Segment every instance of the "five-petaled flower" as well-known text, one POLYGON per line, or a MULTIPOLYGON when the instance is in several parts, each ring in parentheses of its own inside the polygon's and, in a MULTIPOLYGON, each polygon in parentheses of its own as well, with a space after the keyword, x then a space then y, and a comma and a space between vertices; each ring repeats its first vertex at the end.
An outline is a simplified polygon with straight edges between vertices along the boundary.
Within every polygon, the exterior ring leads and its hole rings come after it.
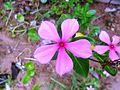
POLYGON ((56 52, 57 50, 58 52, 58 54, 56 62, 56 72, 61 76, 66 73, 70 72, 73 68, 73 63, 71 59, 67 53, 66 54, 66 50, 68 50, 73 54, 78 57, 85 58, 89 58, 92 54, 91 45, 89 41, 84 39, 79 40, 72 42, 68 42, 68 41, 79 29, 79 25, 76 19, 67 19, 63 21, 61 25, 62 35, 61 39, 58 34, 56 28, 54 24, 48 21, 43 21, 40 26, 38 31, 38 35, 39 34, 41 38, 49 40, 51 40, 55 43, 47 45, 43 45, 36 49, 35 53, 34 51, 34 56, 38 62, 39 61, 41 64, 45 64, 49 63, 52 58, 56 52))
POLYGON ((109 52, 109 57, 113 61, 116 60, 120 58, 118 57, 117 53, 120 54, 120 46, 117 46, 117 44, 120 42, 120 38, 119 37, 115 35, 112 37, 112 42, 110 41, 110 38, 109 35, 107 34, 107 32, 104 31, 101 31, 100 35, 99 35, 99 37, 101 41, 105 42, 107 45, 97 45, 95 46, 94 51, 96 51, 98 54, 104 54, 107 51, 109 50, 110 52, 109 52), (116 52, 118 52, 116 53, 116 52))

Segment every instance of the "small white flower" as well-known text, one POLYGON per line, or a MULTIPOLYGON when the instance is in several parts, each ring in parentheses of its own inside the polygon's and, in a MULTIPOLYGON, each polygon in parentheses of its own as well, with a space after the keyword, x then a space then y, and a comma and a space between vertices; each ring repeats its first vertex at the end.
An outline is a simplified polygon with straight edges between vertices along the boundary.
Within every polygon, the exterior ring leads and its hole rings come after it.
POLYGON ((6 90, 11 90, 10 87, 11 86, 7 83, 5 84, 6 90))
POLYGON ((87 86, 87 90, 95 90, 92 86, 91 84, 88 88, 87 86))

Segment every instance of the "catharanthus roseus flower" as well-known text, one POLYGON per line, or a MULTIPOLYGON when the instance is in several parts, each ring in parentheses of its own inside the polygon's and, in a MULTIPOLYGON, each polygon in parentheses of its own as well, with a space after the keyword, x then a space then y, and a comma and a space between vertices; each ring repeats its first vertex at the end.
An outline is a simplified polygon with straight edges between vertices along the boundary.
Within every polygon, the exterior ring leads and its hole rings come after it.
POLYGON ((94 89, 91 84, 90 87, 87 87, 87 90, 94 90, 94 89))
POLYGON ((76 19, 66 19, 66 21, 65 19, 61 25, 62 35, 61 39, 58 34, 56 28, 54 24, 48 21, 43 21, 40 26, 38 32, 41 38, 49 40, 52 40, 54 43, 55 44, 43 45, 36 49, 35 53, 34 51, 34 56, 38 62, 39 61, 41 64, 45 64, 49 63, 52 58, 56 52, 57 50, 58 52, 58 54, 56 62, 56 72, 61 76, 66 73, 70 72, 73 68, 73 63, 71 59, 67 53, 66 54, 66 50, 68 50, 73 54, 78 57, 85 58, 87 58, 91 56, 92 55, 91 46, 90 42, 87 40, 83 39, 72 42, 68 42, 69 39, 78 31, 79 27, 79 25, 76 19))
POLYGON ((112 38, 112 42, 111 43, 110 38, 108 34, 106 33, 108 32, 102 31, 101 32, 99 36, 100 40, 106 43, 108 45, 96 45, 94 49, 94 51, 95 51, 99 54, 103 54, 107 51, 109 50, 110 51, 109 54, 109 58, 113 61, 119 59, 118 55, 117 55, 118 52, 120 55, 120 46, 118 46, 116 45, 120 42, 120 38, 118 36, 114 35, 112 38), (117 52, 117 53, 116 53, 116 52, 117 52))

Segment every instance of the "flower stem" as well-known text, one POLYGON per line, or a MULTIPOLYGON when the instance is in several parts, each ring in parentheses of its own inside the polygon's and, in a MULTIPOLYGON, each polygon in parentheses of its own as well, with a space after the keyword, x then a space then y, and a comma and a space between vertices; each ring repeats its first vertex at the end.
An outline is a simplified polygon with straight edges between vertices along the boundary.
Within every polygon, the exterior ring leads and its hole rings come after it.
POLYGON ((61 87, 66 88, 66 86, 61 83, 53 78, 51 76, 51 80, 55 82, 61 86, 61 87))

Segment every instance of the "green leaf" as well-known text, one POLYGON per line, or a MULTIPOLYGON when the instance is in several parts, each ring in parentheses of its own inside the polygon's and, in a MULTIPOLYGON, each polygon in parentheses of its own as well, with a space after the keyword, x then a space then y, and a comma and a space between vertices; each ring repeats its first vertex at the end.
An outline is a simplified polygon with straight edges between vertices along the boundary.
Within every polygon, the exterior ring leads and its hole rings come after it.
POLYGON ((85 14, 86 14, 86 12, 90 9, 90 5, 91 4, 87 3, 83 6, 82 13, 85 14))
POLYGON ((27 84, 29 82, 30 78, 30 76, 29 75, 25 75, 22 79, 22 83, 27 84))
POLYGON ((27 70, 27 75, 33 77, 35 74, 35 70, 29 70, 28 72, 27 70))
POLYGON ((74 74, 72 74, 72 85, 76 88, 78 89, 76 90, 79 90, 78 81, 77 80, 77 76, 74 74))
POLYGON ((31 89, 34 90, 40 90, 41 86, 40 85, 36 85, 31 89))
POLYGON ((11 2, 5 2, 4 4, 4 8, 7 10, 11 10, 12 9, 12 5, 11 2))
POLYGON ((24 16, 21 14, 16 14, 15 17, 16 20, 20 22, 24 22, 24 16))
POLYGON ((93 78, 91 82, 92 84, 95 88, 99 88, 100 86, 99 79, 93 78))
MULTIPOLYGON (((104 53, 106 54, 100 55, 95 52, 94 51, 93 56, 101 62, 102 62, 101 65, 104 65, 104 62, 106 63, 107 58, 109 53, 108 52, 104 53)), ((109 65, 105 65, 107 66, 104 66, 104 68, 107 72, 113 76, 115 76, 117 74, 117 70, 111 66, 109 65)))
POLYGON ((110 53, 106 52, 105 54, 101 55, 95 52, 93 53, 93 57, 94 57, 100 61, 101 62, 105 62, 108 57, 108 54, 110 53))
POLYGON ((113 76, 115 76, 117 74, 117 70, 114 68, 108 65, 104 67, 104 68, 107 72, 113 76))
POLYGON ((92 26, 92 31, 90 32, 88 36, 90 37, 95 36, 97 36, 100 32, 100 27, 98 26, 94 26, 93 28, 92 26))
POLYGON ((49 11, 45 13, 44 12, 43 17, 49 18, 50 17, 52 12, 50 11, 49 11))
POLYGON ((33 28, 29 28, 28 31, 28 38, 32 41, 39 41, 40 39, 40 38, 37 32, 36 33, 36 28, 32 27, 33 28))
POLYGON ((72 59, 74 64, 74 68, 75 72, 79 74, 84 77, 87 77, 89 72, 89 60, 88 59, 84 59, 75 57, 72 53, 68 52, 69 55, 72 59))
POLYGON ((89 17, 93 16, 96 12, 96 10, 89 10, 87 13, 88 18, 89 17))
POLYGON ((89 37, 76 37, 74 38, 73 39, 72 37, 71 42, 82 39, 86 39, 92 43, 93 45, 95 42, 95 40, 93 38, 89 37))
POLYGON ((25 65, 25 67, 28 71, 36 69, 35 68, 35 67, 33 63, 34 62, 29 61, 31 62, 27 62, 25 65))
POLYGON ((93 3, 93 0, 85 0, 89 3, 93 3))

